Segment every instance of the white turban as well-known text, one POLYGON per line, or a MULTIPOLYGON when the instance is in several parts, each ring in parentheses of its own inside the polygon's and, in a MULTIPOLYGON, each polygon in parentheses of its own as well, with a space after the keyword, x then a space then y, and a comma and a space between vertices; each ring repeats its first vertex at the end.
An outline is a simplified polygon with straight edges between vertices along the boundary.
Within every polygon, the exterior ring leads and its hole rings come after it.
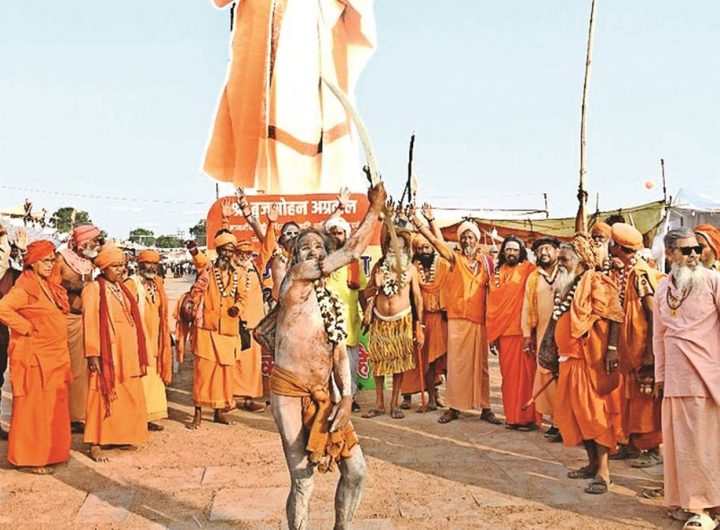
POLYGON ((475 236, 478 241, 480 240, 480 231, 476 224, 472 222, 466 220, 461 223, 457 230, 457 238, 459 242, 462 234, 468 230, 472 232, 475 236))
POLYGON ((325 231, 328 232, 333 228, 338 228, 344 231, 347 237, 349 237, 351 233, 351 228, 350 223, 340 216, 330 218, 325 222, 324 227, 325 231))

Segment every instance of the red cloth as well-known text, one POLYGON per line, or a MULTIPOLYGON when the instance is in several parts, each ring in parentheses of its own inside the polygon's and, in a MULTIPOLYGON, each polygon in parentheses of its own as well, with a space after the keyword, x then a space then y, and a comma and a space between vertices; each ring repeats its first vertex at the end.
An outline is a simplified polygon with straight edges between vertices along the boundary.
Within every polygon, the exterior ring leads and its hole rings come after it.
MULTIPOLYGON (((115 389, 115 373, 113 361, 109 327, 110 323, 107 299, 106 280, 102 276, 97 279, 100 286, 99 294, 100 302, 100 329, 101 371, 99 375, 99 384, 105 407, 105 417, 110 417, 110 404, 116 398, 115 389)), ((135 298, 124 283, 117 282, 131 307, 131 314, 137 335, 139 364, 143 375, 145 375, 148 363, 147 351, 142 321, 135 298)))
POLYGON ((38 240, 28 245, 26 252, 23 256, 23 262, 27 267, 50 255, 55 253, 55 245, 51 242, 47 240, 38 240))

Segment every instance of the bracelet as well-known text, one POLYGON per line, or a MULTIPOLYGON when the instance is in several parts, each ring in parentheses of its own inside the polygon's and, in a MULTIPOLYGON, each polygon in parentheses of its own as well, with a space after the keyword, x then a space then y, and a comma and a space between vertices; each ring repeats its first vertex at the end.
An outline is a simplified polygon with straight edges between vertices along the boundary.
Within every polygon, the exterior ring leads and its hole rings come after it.
POLYGON ((610 345, 607 347, 608 351, 617 351, 617 347, 612 345, 610 345))
POLYGON ((434 216, 433 218, 427 218, 425 219, 429 222, 427 223, 431 223, 435 221, 435 220, 434 216))

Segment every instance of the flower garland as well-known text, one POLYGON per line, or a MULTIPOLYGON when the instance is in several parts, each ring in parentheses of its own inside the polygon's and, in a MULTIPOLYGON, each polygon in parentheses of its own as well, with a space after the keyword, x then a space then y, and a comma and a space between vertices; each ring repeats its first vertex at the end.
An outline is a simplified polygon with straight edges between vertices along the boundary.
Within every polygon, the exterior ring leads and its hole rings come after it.
POLYGON ((426 269, 421 264, 418 268, 418 272, 420 276, 421 283, 424 285, 431 284, 435 282, 436 274, 437 270, 438 256, 439 255, 435 254, 431 265, 429 270, 426 274, 426 269))
POLYGON ((331 344, 336 345, 344 342, 348 335, 345 329, 344 315, 343 310, 343 304, 338 297, 327 289, 323 279, 318 279, 313 282, 313 284, 328 340, 331 344))
POLYGON ((608 257, 602 264, 601 271, 603 275, 609 276, 612 267, 612 263, 610 259, 608 257))
POLYGON ((552 320, 557 321, 565 313, 569 310, 572 304, 579 281, 583 275, 576 277, 572 286, 563 299, 558 291, 555 293, 552 320))
POLYGON ((383 278, 383 283, 381 287, 384 295, 390 297, 399 293, 399 291, 407 285, 409 276, 409 267, 405 266, 403 272, 402 272, 398 281, 396 272, 390 268, 389 263, 390 260, 387 255, 380 266, 380 270, 383 278))
POLYGON ((238 275, 236 270, 232 269, 232 275, 230 283, 232 284, 232 288, 228 293, 226 285, 224 285, 220 271, 217 267, 213 267, 216 284, 220 293, 221 298, 227 297, 234 298, 236 297, 238 290, 238 275))

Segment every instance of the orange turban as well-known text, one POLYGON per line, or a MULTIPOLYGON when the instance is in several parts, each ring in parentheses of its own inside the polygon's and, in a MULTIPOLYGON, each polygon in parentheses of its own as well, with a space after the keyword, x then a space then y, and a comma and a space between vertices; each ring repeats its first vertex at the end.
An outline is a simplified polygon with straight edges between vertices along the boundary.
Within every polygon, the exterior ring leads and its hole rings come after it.
POLYGON ((720 259, 720 230, 712 225, 708 224, 702 224, 694 227, 694 234, 703 236, 708 242, 715 254, 716 259, 720 259))
POLYGON ((72 233, 72 239, 76 247, 81 247, 85 243, 100 236, 101 232, 98 228, 92 225, 88 224, 89 225, 82 225, 75 228, 72 233))
POLYGON ((149 263, 159 263, 160 259, 160 254, 153 250, 149 249, 145 249, 139 253, 137 260, 140 264, 142 262, 149 263))
POLYGON ((232 234, 227 232, 223 232, 216 236, 214 240, 215 247, 218 248, 230 244, 237 244, 237 238, 232 234))
POLYGON ((591 235, 595 235, 600 233, 610 238, 612 231, 612 227, 604 222, 597 222, 592 226, 591 231, 591 235))
POLYGON ((246 252, 254 250, 254 246, 252 241, 248 240, 242 240, 236 244, 235 251, 238 252, 246 252))
POLYGON ((46 240, 38 240, 28 245, 27 250, 23 257, 23 263, 27 266, 31 265, 56 252, 56 246, 50 241, 46 240))
POLYGON ((111 243, 106 243, 101 249, 98 255, 94 260, 95 265, 102 270, 106 269, 108 266, 125 262, 125 255, 123 251, 111 243))
POLYGON ((637 229, 630 225, 625 223, 616 223, 612 225, 612 240, 618 245, 635 251, 640 250, 644 247, 642 234, 637 229))
POLYGON ((576 253, 579 257, 581 261, 587 268, 592 269, 596 267, 598 260, 594 243, 588 235, 584 233, 576 233, 570 243, 576 253))

